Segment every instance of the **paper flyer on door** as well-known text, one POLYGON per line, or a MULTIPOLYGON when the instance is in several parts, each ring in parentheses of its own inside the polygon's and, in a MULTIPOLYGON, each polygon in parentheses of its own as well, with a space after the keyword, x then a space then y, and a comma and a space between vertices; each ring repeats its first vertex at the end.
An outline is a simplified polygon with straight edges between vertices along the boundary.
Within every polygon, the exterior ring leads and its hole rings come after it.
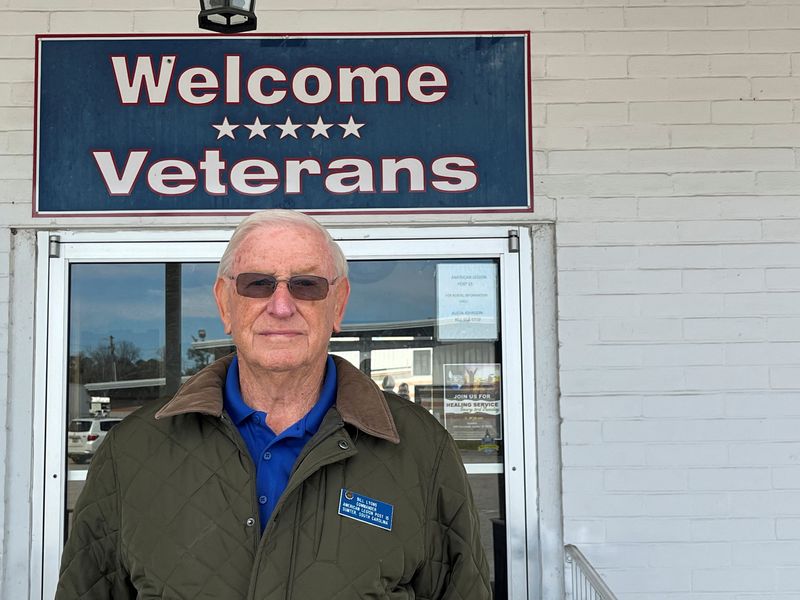
POLYGON ((501 424, 501 365, 497 363, 481 363, 477 364, 444 364, 444 425, 455 440, 483 440, 487 442, 502 439, 501 424))

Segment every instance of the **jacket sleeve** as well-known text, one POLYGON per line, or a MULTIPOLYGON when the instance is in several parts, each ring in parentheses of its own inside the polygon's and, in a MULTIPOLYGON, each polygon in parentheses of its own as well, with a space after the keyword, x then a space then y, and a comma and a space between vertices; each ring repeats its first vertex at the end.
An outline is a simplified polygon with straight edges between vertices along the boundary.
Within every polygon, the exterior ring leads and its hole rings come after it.
POLYGON ((418 597, 436 600, 490 600, 492 596, 488 564, 480 537, 480 525, 469 482, 458 450, 450 435, 445 433, 439 450, 428 507, 428 559, 417 579, 423 589, 418 589, 418 597))
POLYGON ((72 528, 62 556, 59 580, 54 600, 135 600, 136 593, 119 561, 118 550, 119 516, 118 507, 118 493, 112 449, 113 432, 111 432, 99 449, 92 461, 85 486, 75 506, 72 528))

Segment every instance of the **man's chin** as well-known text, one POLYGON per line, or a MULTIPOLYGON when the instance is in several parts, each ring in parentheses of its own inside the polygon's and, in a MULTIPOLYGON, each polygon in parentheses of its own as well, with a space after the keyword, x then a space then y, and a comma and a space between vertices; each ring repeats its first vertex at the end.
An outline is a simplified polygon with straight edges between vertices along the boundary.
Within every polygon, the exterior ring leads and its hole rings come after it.
POLYGON ((256 357, 251 358, 244 356, 240 356, 239 360, 260 371, 265 372, 285 373, 294 371, 301 372, 309 369, 309 361, 307 356, 301 355, 297 352, 285 351, 286 352, 272 350, 272 351, 261 353, 256 357))

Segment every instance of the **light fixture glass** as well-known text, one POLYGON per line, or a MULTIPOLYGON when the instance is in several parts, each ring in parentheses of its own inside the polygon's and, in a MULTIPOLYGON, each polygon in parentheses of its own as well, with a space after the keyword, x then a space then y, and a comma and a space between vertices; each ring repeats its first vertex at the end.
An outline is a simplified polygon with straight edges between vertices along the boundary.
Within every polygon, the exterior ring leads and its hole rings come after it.
POLYGON ((199 28, 222 33, 238 33, 255 30, 257 25, 257 19, 255 13, 255 0, 200 0, 201 11, 198 17, 199 28))

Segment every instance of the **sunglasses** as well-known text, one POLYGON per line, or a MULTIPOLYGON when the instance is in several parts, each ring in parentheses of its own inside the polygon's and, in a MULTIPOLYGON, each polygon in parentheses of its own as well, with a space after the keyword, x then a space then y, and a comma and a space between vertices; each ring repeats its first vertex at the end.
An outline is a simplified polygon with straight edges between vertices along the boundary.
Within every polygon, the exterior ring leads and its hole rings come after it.
POLYGON ((292 297, 298 300, 322 300, 327 296, 330 286, 337 281, 338 277, 330 282, 323 277, 311 275, 303 275, 293 276, 286 279, 279 279, 271 275, 259 273, 240 273, 235 279, 237 293, 242 296, 262 299, 272 297, 279 282, 286 282, 288 290, 292 297))

